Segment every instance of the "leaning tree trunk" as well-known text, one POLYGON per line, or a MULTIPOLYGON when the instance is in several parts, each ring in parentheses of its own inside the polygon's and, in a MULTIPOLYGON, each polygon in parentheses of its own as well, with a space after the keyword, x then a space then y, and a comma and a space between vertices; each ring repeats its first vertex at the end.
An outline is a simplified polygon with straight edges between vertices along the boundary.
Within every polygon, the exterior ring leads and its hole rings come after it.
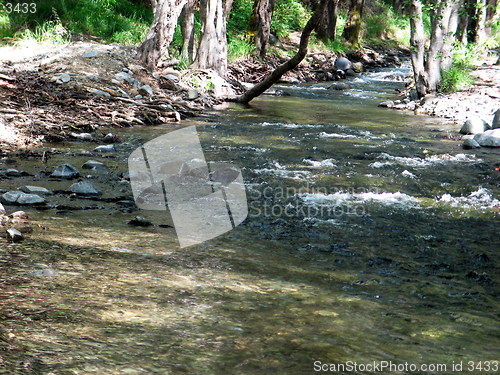
POLYGON ((190 63, 194 60, 196 51, 195 44, 195 30, 194 26, 195 22, 195 17, 194 10, 195 0, 187 0, 185 5, 180 16, 181 18, 181 28, 183 39, 183 41, 181 53, 181 57, 186 60, 190 63))
POLYGON ((265 57, 269 43, 271 20, 274 10, 275 0, 254 0, 252 18, 251 16, 249 31, 253 34, 255 34, 255 43, 260 56, 261 57, 265 57))
POLYGON ((355 48, 359 48, 360 44, 359 42, 361 30, 362 13, 363 13, 364 0, 351 0, 351 4, 349 9, 348 16, 344 30, 343 35, 346 40, 355 48))
POLYGON ((441 71, 450 69, 453 59, 453 45, 456 40, 458 24, 459 22, 459 14, 461 3, 461 1, 457 0, 451 0, 449 6, 450 7, 448 21, 445 25, 444 36, 444 40, 441 53, 441 60, 440 67, 441 71))
POLYGON ((427 93, 427 77, 425 69, 425 38, 423 18, 422 8, 422 4, 420 0, 412 0, 409 7, 410 17, 411 38, 410 42, 411 48, 410 50, 412 65, 414 73, 414 78, 416 90, 419 97, 424 97, 427 93))
POLYGON ((280 65, 262 81, 240 96, 231 100, 240 103, 248 103, 253 99, 261 94, 268 89, 281 78, 283 74, 295 68, 304 58, 307 54, 309 38, 313 30, 317 28, 325 11, 328 0, 321 0, 319 5, 307 23, 302 32, 298 51, 290 60, 280 65))
POLYGON ((200 14, 202 23, 201 39, 194 65, 198 68, 203 69, 211 69, 215 70, 222 76, 226 75, 227 67, 227 46, 226 27, 225 6, 222 0, 200 0, 200 14))
POLYGON ((148 68, 152 70, 161 64, 161 59, 168 59, 168 48, 173 38, 178 19, 186 0, 152 0, 152 4, 154 11, 154 21, 150 28, 146 38, 138 48, 138 57, 148 68))
POLYGON ((336 28, 338 9, 338 4, 339 0, 330 0, 327 4, 326 12, 324 13, 321 21, 316 31, 319 38, 326 41, 331 40, 331 41, 335 40, 336 36, 336 28))

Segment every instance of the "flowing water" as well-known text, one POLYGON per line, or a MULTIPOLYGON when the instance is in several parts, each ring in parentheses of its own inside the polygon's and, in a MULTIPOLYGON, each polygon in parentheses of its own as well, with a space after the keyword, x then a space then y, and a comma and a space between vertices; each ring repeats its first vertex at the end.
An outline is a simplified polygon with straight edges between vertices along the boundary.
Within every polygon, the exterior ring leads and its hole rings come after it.
MULTIPOLYGON (((462 150, 459 142, 449 138, 457 129, 443 120, 378 108, 377 103, 392 97, 408 70, 404 67, 361 75, 349 82, 352 88, 345 91, 330 90, 327 83, 279 87, 291 96, 258 98, 246 107, 234 105, 181 126, 196 125, 207 161, 228 161, 241 167, 248 195, 249 215, 244 223, 228 233, 200 245, 179 249, 173 228, 135 228, 125 223, 136 215, 155 217, 130 207, 130 186, 115 175, 126 170, 126 158, 137 146, 172 129, 163 127, 132 128, 118 132, 123 141, 116 152, 100 158, 112 172, 91 177, 106 199, 80 200, 61 193, 48 197, 52 208, 29 213, 35 222, 47 230, 36 229, 23 244, 10 247, 2 259, 5 270, 18 276, 5 303, 4 330, 29 358, 33 372, 61 374, 299 374, 328 373, 319 364, 343 364, 354 360, 358 367, 346 372, 335 369, 329 373, 368 373, 363 366, 387 360, 399 368, 384 368, 381 373, 419 374, 436 373, 460 373, 455 366, 463 363, 464 373, 494 373, 499 344, 498 262, 500 211, 499 149, 462 150), (419 366, 447 365, 439 370, 419 366)), ((72 182, 51 181, 43 173, 66 161, 78 167, 87 160, 76 151, 96 147, 87 143, 53 145, 64 151, 44 165, 38 160, 15 160, 13 166, 33 175, 1 181, 1 188, 9 189, 26 184, 39 185, 56 190, 66 189, 72 182)))

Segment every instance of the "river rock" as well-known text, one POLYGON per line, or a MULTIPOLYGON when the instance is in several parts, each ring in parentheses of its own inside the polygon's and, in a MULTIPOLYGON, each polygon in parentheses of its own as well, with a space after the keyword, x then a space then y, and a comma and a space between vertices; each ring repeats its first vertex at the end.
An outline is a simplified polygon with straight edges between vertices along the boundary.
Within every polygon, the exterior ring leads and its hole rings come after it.
POLYGON ((497 109, 494 115, 494 117, 492 123, 492 129, 496 129, 500 128, 500 109, 497 109))
POLYGON ((145 227, 154 225, 152 223, 152 222, 145 218, 140 216, 136 216, 136 217, 129 221, 128 222, 129 225, 136 226, 140 226, 145 227))
POLYGON ((347 69, 345 72, 347 76, 353 77, 356 76, 356 72, 352 69, 347 69))
POLYGON ((0 215, 4 215, 6 212, 6 211, 3 205, 0 203, 0 215))
POLYGON ((97 196, 101 195, 101 192, 89 181, 82 181, 71 185, 70 190, 72 192, 78 195, 85 196, 97 196))
POLYGON ((103 145, 97 146, 94 150, 94 151, 101 152, 116 152, 116 148, 114 144, 110 144, 108 145, 103 145))
POLYGON ((114 143, 118 141, 118 136, 115 135, 111 133, 109 133, 104 136, 103 141, 105 143, 114 143))
POLYGON ((463 148, 466 149, 471 149, 480 148, 480 144, 475 140, 472 138, 468 138, 464 140, 463 144, 463 148))
POLYGON ((488 130, 486 131, 479 137, 477 141, 481 146, 492 147, 500 147, 500 129, 496 128, 498 129, 488 130))
POLYGON ((23 175, 23 172, 18 171, 17 169, 10 168, 5 170, 0 171, 0 174, 3 175, 11 177, 18 177, 23 175))
POLYGON ((74 133, 74 132, 70 134, 71 136, 72 137, 80 140, 87 141, 92 141, 93 139, 92 135, 89 133, 74 133))
POLYGON ((378 107, 389 108, 390 108, 394 107, 395 103, 393 101, 389 100, 387 101, 385 101, 379 104, 378 107))
POLYGON ((7 239, 13 242, 19 242, 23 240, 24 238, 24 237, 20 231, 14 228, 10 228, 6 230, 7 239))
POLYGON ((85 163, 82 166, 83 169, 89 169, 95 172, 100 173, 109 173, 109 169, 102 163, 97 161, 91 160, 90 160, 85 163))
POLYGON ((8 191, 1 196, 4 202, 9 204, 26 205, 37 205, 46 203, 45 199, 35 194, 27 194, 23 192, 19 191, 8 191))
POLYGON ((474 117, 466 120, 463 125, 460 131, 461 134, 475 134, 482 133, 489 128, 489 124, 480 118, 478 117, 474 117))
POLYGON ((125 72, 120 72, 114 75, 115 79, 119 81, 126 81, 130 80, 131 76, 131 75, 125 72))
POLYGON ((352 69, 352 65, 351 61, 344 57, 339 57, 335 62, 335 66, 339 69, 345 71, 348 69, 352 69))
POLYGON ((352 69, 356 72, 360 73, 364 71, 364 68, 362 63, 360 62, 356 62, 352 64, 352 69))
POLYGON ((30 194, 50 195, 54 194, 53 193, 53 192, 43 187, 38 186, 26 185, 19 188, 19 190, 25 193, 30 194))
POLYGON ((187 98, 190 100, 193 100, 198 98, 199 96, 199 91, 196 89, 189 89, 187 94, 187 98))
POLYGON ((350 87, 348 84, 344 83, 336 83, 329 87, 329 89, 337 90, 339 91, 343 90, 347 90, 351 88, 350 87))
POLYGON ((51 177, 55 177, 64 178, 70 179, 78 177, 80 175, 78 170, 73 166, 69 164, 65 164, 58 166, 51 175, 51 177))
POLYGON ((62 73, 56 78, 56 82, 57 84, 61 84, 69 82, 71 79, 71 77, 69 73, 62 73))

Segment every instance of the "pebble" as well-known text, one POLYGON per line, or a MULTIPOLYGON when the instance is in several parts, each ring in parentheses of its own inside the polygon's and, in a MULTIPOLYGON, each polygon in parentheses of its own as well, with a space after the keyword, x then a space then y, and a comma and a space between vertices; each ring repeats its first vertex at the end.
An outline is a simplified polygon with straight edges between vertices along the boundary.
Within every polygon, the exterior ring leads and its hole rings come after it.
POLYGON ((61 84, 69 82, 71 79, 71 77, 69 73, 63 73, 57 77, 56 82, 57 84, 61 84))
POLYGON ((109 169, 102 163, 97 161, 91 160, 85 162, 82 166, 83 169, 89 169, 95 172, 102 173, 109 173, 109 169))
POLYGON ((81 56, 84 58, 89 58, 96 57, 100 56, 100 53, 96 51, 92 50, 86 52, 81 56))
POLYGON ((112 97, 111 96, 110 94, 104 91, 97 89, 95 89, 91 91, 91 93, 98 96, 102 96, 108 98, 112 97))
POLYGON ((138 88, 138 92, 143 95, 153 96, 154 94, 153 89, 148 85, 143 85, 138 88))
POLYGON ((89 133, 70 133, 71 137, 85 141, 92 141, 93 139, 92 135, 89 133))

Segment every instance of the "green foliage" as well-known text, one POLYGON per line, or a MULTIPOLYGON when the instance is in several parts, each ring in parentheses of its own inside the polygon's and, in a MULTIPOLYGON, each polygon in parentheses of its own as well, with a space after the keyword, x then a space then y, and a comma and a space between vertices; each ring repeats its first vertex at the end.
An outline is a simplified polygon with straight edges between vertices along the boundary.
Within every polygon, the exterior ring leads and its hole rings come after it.
POLYGON ((324 43, 326 48, 331 51, 337 54, 341 54, 347 51, 348 47, 342 41, 337 38, 335 40, 324 43))
POLYGON ((230 14, 227 20, 227 28, 228 34, 245 33, 248 29, 250 18, 252 14, 253 0, 234 0, 233 3, 230 14))
POLYGON ((279 38, 288 36, 291 31, 297 31, 303 28, 310 17, 310 13, 299 0, 277 0, 275 5, 273 17, 271 23, 271 32, 279 38))
POLYGON ((449 69, 441 72, 442 76, 440 91, 445 92, 449 92, 460 91, 465 89, 474 83, 474 80, 470 73, 474 61, 478 59, 478 51, 476 47, 472 45, 466 46, 460 45, 456 45, 454 50, 452 66, 449 69))
POLYGON ((240 57, 249 56, 255 49, 255 45, 247 40, 242 39, 237 36, 230 36, 228 42, 228 60, 233 61, 240 57))
POLYGON ((80 33, 96 35, 108 42, 114 42, 131 45, 137 44, 142 41, 152 21, 152 12, 141 4, 125 0, 45 0, 37 2, 37 13, 12 14, 7 17, 3 16, 0 22, 0 38, 8 37, 16 39, 33 39, 56 44, 67 38, 69 34, 63 33, 62 28, 71 33, 80 33))
POLYGON ((363 19, 363 38, 371 43, 379 43, 383 40, 393 40, 401 44, 409 46, 410 38, 409 18, 394 11, 393 7, 386 2, 378 0, 372 4, 372 7, 365 15, 363 19))

